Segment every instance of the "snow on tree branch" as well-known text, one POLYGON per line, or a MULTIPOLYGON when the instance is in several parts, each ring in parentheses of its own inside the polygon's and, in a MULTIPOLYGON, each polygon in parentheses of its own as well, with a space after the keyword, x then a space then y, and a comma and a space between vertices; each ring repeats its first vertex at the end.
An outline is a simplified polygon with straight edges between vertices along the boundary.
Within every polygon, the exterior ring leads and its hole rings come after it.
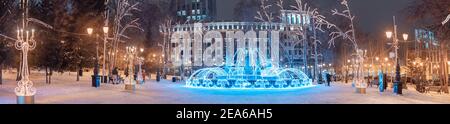
POLYGON ((140 19, 135 17, 133 13, 133 12, 138 11, 138 12, 142 11, 137 7, 141 4, 138 2, 130 4, 130 0, 116 0, 113 2, 117 5, 115 5, 114 14, 114 18, 113 18, 115 29, 114 37, 114 41, 120 41, 122 37, 129 39, 124 33, 130 29, 136 29, 142 31, 144 31, 139 22, 140 19))
POLYGON ((442 25, 445 25, 450 19, 450 13, 442 23, 442 25))
POLYGON ((17 39, 12 38, 8 36, 1 34, 0 35, 0 36, 13 41, 17 41, 17 39))
POLYGON ((270 4, 268 4, 269 0, 261 0, 261 4, 260 6, 261 10, 257 12, 257 16, 255 18, 260 21, 265 22, 269 22, 269 23, 273 22, 274 16, 273 18, 273 13, 270 12, 270 8, 273 6, 270 4))
POLYGON ((50 29, 54 29, 53 26, 50 25, 40 20, 33 18, 29 18, 28 17, 27 22, 34 22, 39 24, 45 27, 50 29))
POLYGON ((355 16, 352 15, 350 10, 349 7, 347 0, 342 0, 341 5, 345 6, 344 7, 344 10, 340 11, 337 9, 335 9, 331 10, 333 16, 334 15, 341 16, 349 20, 350 21, 349 30, 345 31, 341 28, 334 24, 326 20, 324 16, 316 16, 317 22, 317 23, 316 27, 322 31, 323 31, 322 26, 324 26, 324 25, 332 32, 328 35, 331 37, 329 41, 330 46, 331 45, 334 45, 336 39, 341 38, 344 40, 349 40, 353 45, 356 51, 358 49, 358 45, 356 39, 354 28, 354 23, 353 23, 355 16))
POLYGON ((284 0, 278 0, 276 4, 281 10, 284 10, 284 0))

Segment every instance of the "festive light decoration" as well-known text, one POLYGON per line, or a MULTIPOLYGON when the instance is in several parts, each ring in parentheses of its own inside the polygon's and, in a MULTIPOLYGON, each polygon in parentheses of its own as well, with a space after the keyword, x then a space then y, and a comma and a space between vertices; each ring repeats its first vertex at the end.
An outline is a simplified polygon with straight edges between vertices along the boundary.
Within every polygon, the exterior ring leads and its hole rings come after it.
POLYGON ((22 67, 20 71, 22 78, 17 82, 18 87, 15 88, 15 92, 17 96, 33 96, 36 94, 36 90, 33 86, 33 82, 29 79, 28 58, 28 52, 31 50, 35 49, 36 45, 36 43, 34 39, 34 30, 35 29, 31 30, 31 35, 29 31, 24 31, 22 28, 21 30, 17 30, 17 40, 15 44, 16 49, 22 51, 22 67))
POLYGON ((29 79, 29 74, 30 74, 28 66, 28 52, 36 48, 36 42, 34 38, 36 36, 34 35, 35 31, 33 28, 30 33, 30 30, 26 30, 28 26, 27 20, 28 18, 28 0, 21 0, 20 3, 22 10, 22 26, 20 29, 18 26, 17 35, 17 39, 15 43, 15 48, 18 50, 22 51, 21 56, 22 54, 20 73, 20 79, 17 83, 17 87, 15 89, 15 93, 17 97, 17 103, 20 104, 33 104, 34 102, 34 95, 36 94, 36 90, 33 86, 33 82, 29 79))
MULTIPOLYGON (((139 68, 137 75, 137 80, 139 84, 140 84, 144 83, 143 74, 142 65, 144 61, 144 59, 143 58, 139 58, 138 57, 137 62, 139 66, 138 70, 139 68)), ((141 51, 143 51, 142 48, 141 51)))
POLYGON ((313 86, 311 81, 306 74, 301 71, 297 69, 291 68, 280 68, 277 66, 272 66, 272 64, 264 65, 261 63, 268 60, 262 59, 256 59, 252 60, 251 58, 260 58, 256 57, 259 53, 257 49, 253 48, 239 48, 234 57, 236 57, 238 61, 234 64, 228 64, 222 67, 210 68, 201 69, 193 73, 186 82, 186 87, 201 88, 218 88, 241 89, 269 89, 273 88, 277 89, 294 88, 300 88, 309 87, 313 86))
POLYGON ((125 89, 128 90, 133 90, 135 89, 136 81, 135 81, 132 73, 134 72, 134 63, 135 55, 137 52, 135 47, 126 47, 126 53, 128 62, 128 66, 127 70, 129 74, 127 76, 125 79, 124 83, 125 85, 125 89))

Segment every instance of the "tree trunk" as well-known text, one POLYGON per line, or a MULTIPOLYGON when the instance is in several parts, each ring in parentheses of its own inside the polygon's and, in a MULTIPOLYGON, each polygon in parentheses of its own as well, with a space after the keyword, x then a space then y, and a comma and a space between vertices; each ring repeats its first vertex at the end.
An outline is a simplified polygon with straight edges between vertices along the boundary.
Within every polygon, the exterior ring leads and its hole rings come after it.
POLYGON ((2 85, 3 81, 2 75, 3 77, 2 73, 3 75, 3 64, 0 64, 0 85, 2 85))
POLYGON ((304 36, 303 47, 303 59, 304 73, 306 73, 309 77, 310 75, 310 73, 308 73, 308 56, 307 58, 308 53, 307 49, 308 45, 307 42, 308 44, 308 38, 306 37, 307 35, 305 30, 304 36))
MULTIPOLYGON (((313 26, 313 32, 314 40, 313 38, 314 52, 314 67, 313 72, 315 82, 317 79, 318 81, 318 73, 317 68, 319 63, 318 60, 317 41, 316 43, 317 39, 317 35, 316 28, 317 27, 313 26)), ((313 24, 315 24, 315 20, 313 18, 313 24)))
POLYGON ((79 66, 79 70, 78 68, 76 75, 77 73, 77 77, 76 81, 78 82, 80 80, 80 76, 81 72, 80 73, 81 67, 82 66, 79 66))
POLYGON ((46 84, 49 84, 48 79, 48 67, 46 65, 45 70, 45 74, 46 80, 46 84))
POLYGON ((51 77, 53 72, 52 68, 49 68, 50 72, 48 78, 48 83, 51 84, 51 77))

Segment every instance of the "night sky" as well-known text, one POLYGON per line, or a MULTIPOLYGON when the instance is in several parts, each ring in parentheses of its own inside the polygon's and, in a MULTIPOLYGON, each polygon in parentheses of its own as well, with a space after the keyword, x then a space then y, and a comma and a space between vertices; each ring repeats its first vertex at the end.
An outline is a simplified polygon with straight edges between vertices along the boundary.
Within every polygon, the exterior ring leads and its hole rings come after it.
MULTIPOLYGON (((407 7, 414 0, 349 0, 350 4, 351 10, 357 18, 358 23, 357 24, 361 27, 363 31, 369 33, 373 36, 377 37, 384 36, 385 31, 392 27, 393 20, 391 16, 397 16, 397 23, 399 27, 399 33, 408 32, 412 32, 412 28, 405 29, 410 26, 404 24, 405 20, 405 14, 401 14, 401 11, 407 7)), ((234 16, 234 6, 241 0, 217 0, 218 8, 218 20, 232 20, 234 16)), ((320 7, 320 11, 331 11, 331 9, 338 7, 337 0, 314 0, 314 4, 320 7)))

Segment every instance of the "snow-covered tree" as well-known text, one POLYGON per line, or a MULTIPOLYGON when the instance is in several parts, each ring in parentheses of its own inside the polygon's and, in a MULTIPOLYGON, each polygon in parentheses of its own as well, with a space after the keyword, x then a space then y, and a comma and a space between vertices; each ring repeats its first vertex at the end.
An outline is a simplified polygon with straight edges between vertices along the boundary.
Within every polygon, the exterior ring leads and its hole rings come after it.
POLYGON ((320 29, 324 26, 332 33, 329 34, 330 38, 329 42, 328 42, 330 46, 334 45, 336 39, 341 38, 344 40, 350 41, 353 46, 356 56, 354 64, 355 68, 355 77, 353 82, 356 87, 359 88, 365 88, 366 83, 364 83, 363 70, 364 57, 365 51, 361 50, 358 45, 356 37, 354 24, 355 16, 352 14, 347 0, 342 0, 340 4, 342 5, 343 9, 344 10, 333 9, 332 11, 331 9, 332 15, 337 16, 343 17, 348 20, 349 24, 349 27, 342 28, 326 20, 323 16, 319 18, 317 18, 317 22, 315 22, 319 24, 316 27, 320 29), (343 29, 348 29, 346 30, 343 29))
MULTIPOLYGON (((254 18, 258 20, 258 21, 271 23, 273 22, 275 18, 273 13, 271 9, 272 9, 273 5, 269 3, 269 0, 261 0, 260 3, 260 9, 257 13, 257 16, 254 18)), ((279 0, 281 1, 283 0, 279 0)))
POLYGON ((173 32, 172 33, 173 26, 175 23, 174 19, 172 17, 168 16, 162 20, 159 29, 160 27, 160 32, 162 33, 163 37, 163 41, 162 43, 158 43, 158 46, 162 47, 162 51, 164 56, 163 64, 163 68, 162 75, 165 75, 166 73, 166 66, 168 59, 169 58, 170 58, 169 54, 170 46, 170 37, 173 32))
POLYGON ((318 60, 319 56, 318 47, 322 42, 317 37, 318 33, 317 30, 321 33, 325 32, 321 27, 321 23, 315 23, 318 21, 324 20, 325 18, 324 16, 319 14, 318 9, 310 7, 307 3, 303 2, 303 0, 295 0, 294 2, 295 4, 290 5, 287 7, 284 0, 278 0, 275 2, 271 2, 267 0, 261 0, 260 7, 260 11, 257 12, 257 16, 255 18, 260 21, 265 22, 271 23, 277 20, 282 20, 281 11, 290 10, 291 10, 300 14, 309 16, 312 22, 308 25, 309 24, 302 24, 301 26, 294 28, 296 30, 286 32, 289 39, 280 44, 282 54, 288 63, 289 65, 293 65, 294 57, 291 50, 302 48, 302 52, 303 66, 305 72, 308 72, 308 59, 309 55, 308 53, 310 45, 308 44, 312 44, 314 51, 314 78, 318 80, 318 67, 319 63, 318 60), (279 9, 280 11, 279 13, 274 13, 278 11, 275 10, 279 9))
POLYGON ((302 44, 303 42, 303 59, 306 60, 304 64, 305 71, 307 71, 307 64, 306 62, 308 58, 307 51, 308 42, 309 44, 310 40, 313 45, 314 51, 314 66, 313 70, 314 74, 314 79, 318 79, 319 74, 318 69, 319 62, 318 61, 319 56, 318 49, 318 45, 322 43, 321 42, 317 37, 317 30, 322 31, 322 32, 324 31, 317 27, 318 26, 315 22, 320 19, 324 18, 324 16, 320 15, 317 8, 313 8, 311 7, 306 3, 305 3, 301 0, 295 0, 296 4, 291 6, 295 10, 306 15, 310 17, 312 22, 311 25, 313 26, 307 25, 303 25, 303 30, 299 30, 298 35, 300 35, 304 38, 300 40, 302 44), (308 28, 312 28, 312 32, 313 36, 312 37, 308 37, 308 28))
POLYGON ((110 31, 112 35, 112 40, 110 40, 111 49, 109 51, 112 53, 117 53, 112 55, 109 60, 110 64, 109 68, 115 67, 115 65, 117 58, 117 54, 119 43, 124 43, 128 41, 132 40, 132 38, 128 36, 129 31, 133 29, 140 30, 138 31, 143 31, 145 30, 141 28, 140 22, 139 24, 140 18, 136 17, 136 12, 140 12, 141 10, 139 8, 140 2, 136 0, 106 0, 108 6, 107 9, 107 22, 106 21, 107 26, 112 27, 112 30, 110 31))

